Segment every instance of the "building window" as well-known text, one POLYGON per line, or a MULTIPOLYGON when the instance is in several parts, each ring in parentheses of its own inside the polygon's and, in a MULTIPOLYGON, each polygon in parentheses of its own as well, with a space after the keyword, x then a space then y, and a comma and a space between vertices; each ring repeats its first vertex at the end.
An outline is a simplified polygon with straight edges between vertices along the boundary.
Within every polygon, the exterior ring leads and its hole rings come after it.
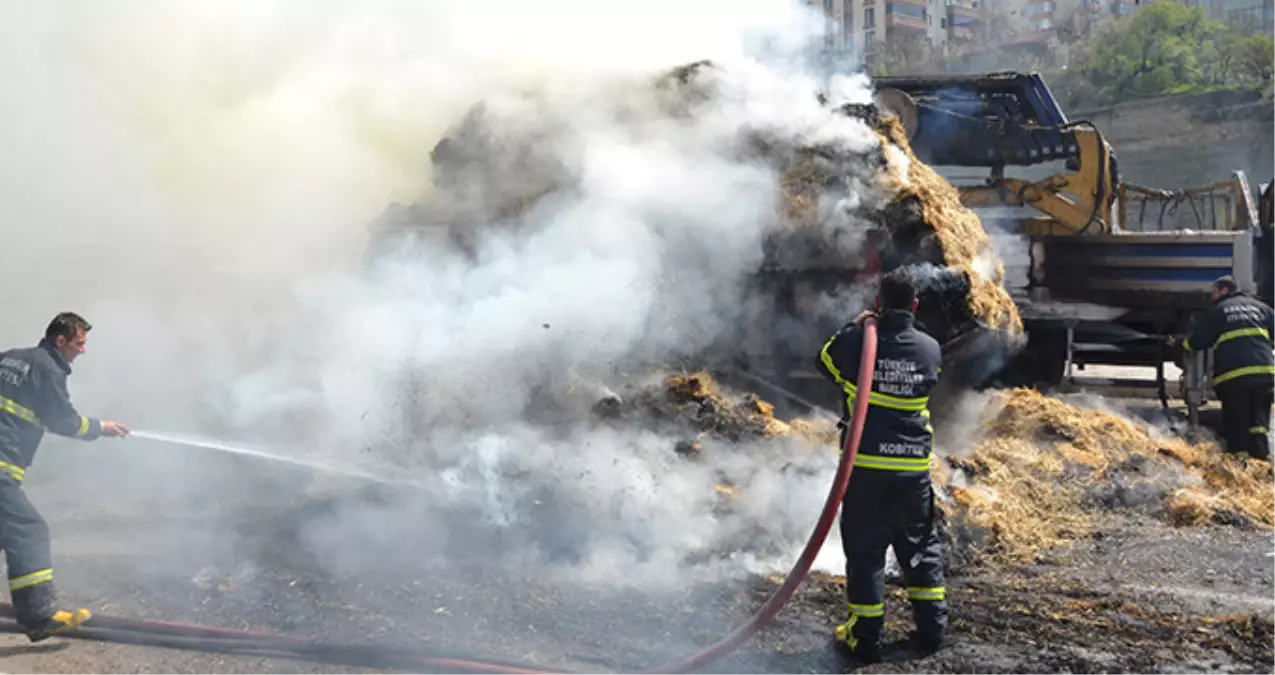
POLYGON ((925 8, 921 6, 914 5, 904 2, 897 3, 886 3, 886 10, 887 14, 898 14, 921 19, 925 19, 927 15, 925 8))
POLYGON ((940 22, 940 27, 944 29, 948 28, 947 27, 947 21, 946 17, 941 17, 940 22))
POLYGON ((1034 28, 1038 31, 1044 31, 1049 30, 1052 26, 1052 22, 1048 19, 1044 19, 1034 23, 1034 28))
POLYGON ((865 46, 870 46, 874 44, 875 40, 875 30, 869 30, 864 32, 864 40, 865 46))
POLYGON ((864 10, 864 27, 875 27, 875 16, 873 8, 868 8, 864 10))
POLYGON ((977 18, 958 14, 953 14, 950 20, 950 24, 954 27, 959 27, 968 26, 977 23, 977 18))

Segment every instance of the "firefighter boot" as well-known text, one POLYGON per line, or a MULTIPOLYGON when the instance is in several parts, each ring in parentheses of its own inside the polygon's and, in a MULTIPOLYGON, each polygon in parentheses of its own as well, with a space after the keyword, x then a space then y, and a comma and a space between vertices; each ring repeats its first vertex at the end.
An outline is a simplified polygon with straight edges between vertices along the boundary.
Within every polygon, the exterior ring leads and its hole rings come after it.
POLYGON ((941 648, 948 625, 948 610, 945 600, 932 601, 922 600, 913 600, 914 619, 916 624, 916 629, 910 636, 914 645, 926 654, 931 654, 941 648))
POLYGON ((1254 426, 1249 429, 1250 439, 1248 453, 1251 458, 1268 462, 1272 460, 1270 447, 1269 432, 1266 426, 1254 426))
POLYGON ((51 616, 42 620, 22 625, 28 638, 33 643, 42 641, 54 635, 69 631, 81 625, 90 619, 92 615, 88 609, 81 608, 73 611, 61 610, 55 611, 51 616))
POLYGON ((837 641, 852 651, 860 662, 867 664, 879 662, 881 658, 881 638, 883 619, 879 617, 864 617, 852 614, 846 622, 837 626, 834 632, 837 641))

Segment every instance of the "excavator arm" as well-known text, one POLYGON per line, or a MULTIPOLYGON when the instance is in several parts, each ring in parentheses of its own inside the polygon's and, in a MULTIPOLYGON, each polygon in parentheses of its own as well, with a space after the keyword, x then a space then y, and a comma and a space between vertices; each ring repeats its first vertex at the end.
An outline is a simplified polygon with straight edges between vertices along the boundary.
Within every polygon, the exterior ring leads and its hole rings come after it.
POLYGON ((1031 235, 1104 234, 1111 232, 1110 219, 1118 192, 1113 154, 1097 130, 1090 128, 1078 128, 1071 132, 1077 143, 1076 170, 1058 174, 1033 182, 1017 178, 991 176, 985 185, 959 187, 962 203, 971 208, 995 206, 1025 206, 1034 208, 1046 215, 1018 220, 1022 233, 1031 235))
POLYGON ((1068 121, 1038 74, 1000 73, 976 76, 908 77, 877 77, 877 104, 898 116, 919 159, 934 166, 987 167, 991 175, 981 184, 957 186, 964 204, 973 208, 992 206, 1028 206, 1044 215, 1019 220, 1024 235, 1103 234, 1112 232, 1113 209, 1118 196, 1119 176, 1113 151, 1093 123, 1068 121), (1065 162, 1066 170, 1036 181, 1004 175, 1006 166, 1030 166, 1059 161, 1065 162))

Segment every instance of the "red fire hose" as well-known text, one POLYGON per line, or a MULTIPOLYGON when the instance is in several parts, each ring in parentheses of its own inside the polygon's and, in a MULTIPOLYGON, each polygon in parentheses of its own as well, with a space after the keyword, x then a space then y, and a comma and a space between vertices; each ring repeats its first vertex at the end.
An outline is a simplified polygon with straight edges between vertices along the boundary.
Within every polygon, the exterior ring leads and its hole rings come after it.
MULTIPOLYGON (((69 632, 63 636, 206 651, 288 657, 354 666, 401 668, 411 670, 500 673, 515 675, 564 672, 512 664, 470 659, 462 656, 410 649, 393 650, 383 647, 323 644, 297 637, 170 622, 133 620, 108 617, 94 617, 80 629, 69 632)), ((868 395, 855 397, 850 424, 834 479, 819 519, 801 555, 781 586, 747 622, 719 641, 687 657, 644 672, 649 673, 688 673, 729 652, 754 635, 778 614, 804 580, 830 530, 848 485, 867 415, 868 395)), ((859 392, 870 392, 876 362, 877 332, 876 320, 870 317, 864 321, 864 336, 857 383, 859 392)), ((0 632, 20 632, 18 625, 0 623, 0 632)), ((13 606, 0 603, 0 616, 12 616, 13 606)))
POLYGON ((858 390, 866 394, 855 398, 854 407, 840 460, 821 515, 800 557, 788 574, 783 584, 747 622, 718 642, 685 658, 646 672, 653 673, 687 673, 723 655, 744 642, 772 620, 791 598, 808 573, 830 530, 847 488, 862 434, 867 411, 868 399, 876 361, 877 331, 875 319, 869 317, 864 322, 864 336, 858 376, 858 390))

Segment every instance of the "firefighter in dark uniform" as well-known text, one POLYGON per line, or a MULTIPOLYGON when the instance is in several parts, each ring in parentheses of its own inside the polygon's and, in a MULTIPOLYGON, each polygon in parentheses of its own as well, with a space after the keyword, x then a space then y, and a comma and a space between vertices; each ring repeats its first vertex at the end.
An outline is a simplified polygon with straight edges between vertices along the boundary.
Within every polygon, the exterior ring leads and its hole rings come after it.
MULTIPOLYGON (((886 547, 892 547, 903 574, 916 625, 913 641, 927 653, 940 648, 947 625, 942 546, 936 531, 935 510, 930 474, 933 431, 929 421, 928 398, 940 372, 941 354, 938 342, 913 325, 918 296, 905 267, 882 277, 877 300, 878 343, 875 369, 861 441, 841 511, 841 535, 847 562, 848 621, 836 628, 836 636, 865 662, 879 661, 884 612, 884 572, 886 547)), ((856 385, 864 334, 861 323, 871 313, 865 312, 830 338, 818 356, 817 369, 843 389, 841 446, 843 450, 855 399, 861 394, 856 385)))
POLYGON ((1182 346, 1188 353, 1214 348, 1212 387, 1221 402, 1225 440, 1229 451, 1235 453, 1246 452, 1253 458, 1270 460, 1269 431, 1275 387, 1275 356, 1271 337, 1275 334, 1275 314, 1270 306, 1240 291, 1234 277, 1224 276, 1214 282, 1212 291, 1213 305, 1194 316, 1191 333, 1182 346))
POLYGON ((89 441, 102 436, 126 436, 130 431, 122 424, 80 416, 71 403, 66 385, 73 360, 85 350, 86 337, 91 327, 84 319, 72 313, 61 313, 51 321, 39 346, 0 351, 0 543, 6 555, 10 589, 17 620, 33 643, 77 626, 91 617, 87 608, 69 612, 56 607, 49 528, 21 486, 46 429, 58 435, 89 441))

